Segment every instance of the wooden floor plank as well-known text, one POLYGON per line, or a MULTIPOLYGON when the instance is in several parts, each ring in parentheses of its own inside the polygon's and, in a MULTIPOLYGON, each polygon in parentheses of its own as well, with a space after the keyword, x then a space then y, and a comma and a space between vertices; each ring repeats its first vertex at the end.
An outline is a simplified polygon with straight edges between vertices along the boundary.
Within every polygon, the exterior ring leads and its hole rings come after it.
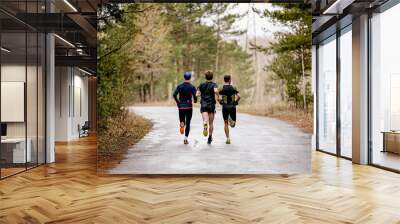
POLYGON ((400 175, 368 166, 353 165, 351 162, 318 152, 313 152, 312 174, 296 175, 206 176, 108 176, 96 175, 96 138, 86 138, 69 144, 57 144, 56 163, 40 167, 0 181, 0 223, 153 223, 363 223, 400 223, 400 175))

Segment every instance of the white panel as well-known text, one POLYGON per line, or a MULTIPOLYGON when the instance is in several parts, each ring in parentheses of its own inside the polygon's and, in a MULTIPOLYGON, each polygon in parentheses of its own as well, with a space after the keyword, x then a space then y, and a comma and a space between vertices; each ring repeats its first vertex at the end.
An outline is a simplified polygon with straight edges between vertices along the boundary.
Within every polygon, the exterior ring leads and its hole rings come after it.
POLYGON ((24 82, 1 82, 1 122, 24 122, 24 97, 25 93, 24 86, 24 82))

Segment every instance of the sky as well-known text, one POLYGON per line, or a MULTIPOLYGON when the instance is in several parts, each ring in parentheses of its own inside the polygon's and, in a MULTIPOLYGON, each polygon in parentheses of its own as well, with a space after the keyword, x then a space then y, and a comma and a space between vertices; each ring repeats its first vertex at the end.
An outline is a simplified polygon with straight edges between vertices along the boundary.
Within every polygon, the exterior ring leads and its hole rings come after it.
POLYGON ((252 7, 262 12, 266 9, 272 10, 277 8, 268 3, 239 3, 235 8, 231 9, 230 13, 245 14, 241 19, 237 21, 234 25, 237 29, 242 30, 247 30, 247 39, 246 37, 246 33, 241 36, 231 37, 224 37, 228 40, 236 39, 242 47, 246 47, 246 40, 249 42, 254 41, 254 37, 257 36, 257 42, 264 40, 261 42, 269 41, 274 39, 274 33, 278 31, 288 30, 286 27, 275 24, 268 18, 263 18, 252 10, 252 7), (248 9, 250 4, 250 10, 248 9))
POLYGON ((253 37, 256 35, 262 37, 267 36, 271 36, 274 32, 282 29, 282 27, 274 24, 267 18, 262 18, 250 8, 250 11, 248 6, 250 5, 260 11, 264 11, 266 9, 275 9, 272 5, 268 3, 239 3, 238 6, 231 10, 232 13, 236 13, 243 14, 249 10, 249 14, 250 15, 246 15, 235 24, 238 28, 244 30, 247 28, 247 24, 249 24, 248 33, 249 37, 253 37))

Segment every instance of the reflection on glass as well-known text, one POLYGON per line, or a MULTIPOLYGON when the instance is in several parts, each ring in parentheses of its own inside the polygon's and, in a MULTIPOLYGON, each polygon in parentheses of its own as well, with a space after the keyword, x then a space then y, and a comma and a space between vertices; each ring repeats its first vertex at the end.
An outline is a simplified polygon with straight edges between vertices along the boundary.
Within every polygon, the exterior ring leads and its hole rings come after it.
POLYGON ((332 153, 336 153, 336 44, 335 35, 319 46, 318 51, 318 121, 318 143, 319 149, 332 153))
POLYGON ((1 141, 2 177, 8 176, 25 170, 26 163, 31 161, 30 141, 27 145, 26 136, 25 103, 26 79, 26 33, 1 33, 1 45, 10 51, 2 51, 1 64, 1 122, 3 131, 1 141))
POLYGON ((45 163, 45 68, 45 56, 46 58, 45 49, 45 35, 40 33, 39 32, 38 39, 39 37, 38 44, 38 75, 37 80, 38 84, 37 89, 38 87, 38 99, 37 97, 38 103, 37 107, 38 109, 38 134, 37 139, 38 154, 37 159, 38 164, 42 164, 45 163))
POLYGON ((28 148, 30 148, 30 160, 27 164, 28 168, 33 167, 37 165, 38 149, 37 134, 38 130, 37 109, 37 83, 38 69, 37 65, 38 61, 38 51, 37 47, 38 43, 38 36, 36 32, 27 32, 27 51, 28 55, 27 68, 27 97, 26 101, 27 105, 27 136, 28 148))
POLYGON ((341 132, 341 155, 347 157, 352 158, 352 39, 351 26, 342 31, 343 33, 340 38, 340 70, 341 68, 340 77, 340 110, 341 132))
POLYGON ((390 100, 391 98, 390 107, 390 120, 391 130, 400 130, 400 102, 399 98, 400 94, 400 74, 391 74, 390 89, 390 100))
POLYGON ((400 170, 400 133, 396 132, 400 130, 400 107, 399 103, 400 95, 400 65, 399 61, 400 43, 400 33, 393 27, 397 27, 400 20, 400 5, 397 5, 380 14, 376 14, 371 18, 372 39, 372 55, 372 77, 371 84, 372 90, 371 97, 372 109, 371 113, 372 127, 372 163, 393 169, 400 170))

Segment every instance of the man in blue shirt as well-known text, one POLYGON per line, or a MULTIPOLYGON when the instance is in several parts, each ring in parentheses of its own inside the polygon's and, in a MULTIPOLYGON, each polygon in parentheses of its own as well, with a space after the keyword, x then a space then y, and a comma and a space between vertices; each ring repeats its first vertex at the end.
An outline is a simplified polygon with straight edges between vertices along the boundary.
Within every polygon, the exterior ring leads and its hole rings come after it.
POLYGON ((197 102, 196 89, 190 82, 191 78, 191 73, 189 72, 185 72, 184 75, 184 82, 178 85, 173 94, 173 96, 177 104, 179 112, 180 128, 180 132, 181 134, 185 134, 184 144, 188 144, 188 138, 190 130, 190 124, 192 116, 193 109, 192 100, 193 99, 195 104, 197 102))

